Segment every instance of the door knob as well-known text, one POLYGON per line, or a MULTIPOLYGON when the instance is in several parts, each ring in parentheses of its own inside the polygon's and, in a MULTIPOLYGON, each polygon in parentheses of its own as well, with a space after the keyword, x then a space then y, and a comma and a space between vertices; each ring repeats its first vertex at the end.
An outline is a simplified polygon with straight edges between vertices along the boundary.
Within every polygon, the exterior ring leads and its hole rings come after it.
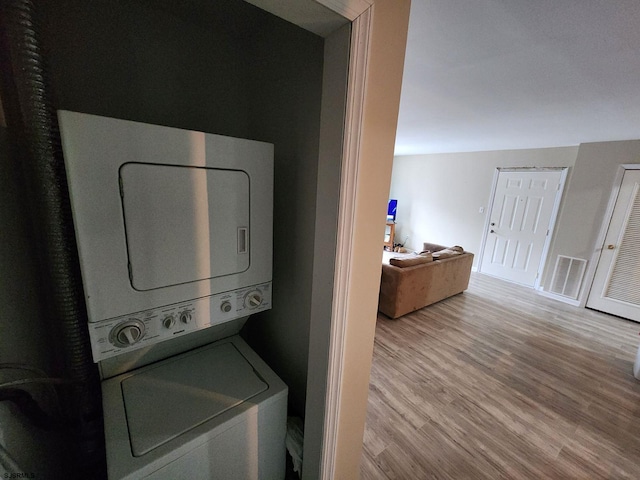
POLYGON ((607 244, 607 249, 612 250, 616 248, 615 245, 611 244, 609 244, 608 246, 607 244))
POLYGON ((492 229, 491 228, 490 233, 494 233, 496 232, 492 229))

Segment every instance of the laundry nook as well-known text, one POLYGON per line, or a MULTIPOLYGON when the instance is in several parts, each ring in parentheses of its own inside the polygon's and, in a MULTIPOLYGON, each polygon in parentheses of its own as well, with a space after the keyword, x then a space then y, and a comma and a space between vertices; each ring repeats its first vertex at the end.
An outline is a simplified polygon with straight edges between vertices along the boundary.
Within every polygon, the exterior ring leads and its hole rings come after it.
POLYGON ((102 378, 107 464, 110 479, 167 478, 284 478, 287 387, 238 335, 249 315, 271 308, 273 167, 273 146, 265 143, 60 110, 59 120, 89 319, 89 330, 94 361, 99 362, 102 378))

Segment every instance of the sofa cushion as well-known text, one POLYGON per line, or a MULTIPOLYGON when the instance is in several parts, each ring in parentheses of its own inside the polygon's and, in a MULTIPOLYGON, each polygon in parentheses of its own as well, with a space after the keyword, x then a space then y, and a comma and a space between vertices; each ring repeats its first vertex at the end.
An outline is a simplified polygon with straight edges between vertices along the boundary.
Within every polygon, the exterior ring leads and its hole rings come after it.
POLYGON ((447 248, 433 253, 433 259, 435 260, 449 258, 461 254, 465 251, 462 247, 458 246, 452 246, 454 247, 447 248))
POLYGON ((430 253, 425 255, 417 255, 409 257, 401 257, 391 258, 389 261, 390 265, 392 265, 401 268, 417 265, 430 262, 434 259, 430 253))
POLYGON ((446 248, 446 246, 425 242, 424 244, 423 242, 423 251, 437 252, 446 248))

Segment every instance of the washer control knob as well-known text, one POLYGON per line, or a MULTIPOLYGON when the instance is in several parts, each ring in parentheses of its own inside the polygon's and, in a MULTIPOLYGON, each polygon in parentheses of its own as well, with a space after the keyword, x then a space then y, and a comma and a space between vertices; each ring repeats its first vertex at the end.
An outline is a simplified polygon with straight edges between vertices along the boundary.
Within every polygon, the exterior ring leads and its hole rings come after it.
POLYGON ((162 321, 163 326, 168 329, 172 328, 173 327, 175 323, 175 319, 173 315, 167 315, 162 321))
POLYGON ((245 298, 245 306, 250 309, 254 309, 258 307, 262 304, 263 300, 262 292, 255 290, 248 293, 245 298))
POLYGON ((180 314, 180 321, 185 324, 189 324, 192 320, 192 316, 190 311, 186 310, 181 313, 180 314))
POLYGON ((132 318, 115 326, 110 333, 110 341, 117 347, 124 348, 138 343, 143 337, 145 333, 145 326, 143 322, 135 318, 132 318))
POLYGON ((229 313, 232 309, 232 306, 230 302, 228 301, 223 301, 220 306, 221 311, 225 313, 229 313))

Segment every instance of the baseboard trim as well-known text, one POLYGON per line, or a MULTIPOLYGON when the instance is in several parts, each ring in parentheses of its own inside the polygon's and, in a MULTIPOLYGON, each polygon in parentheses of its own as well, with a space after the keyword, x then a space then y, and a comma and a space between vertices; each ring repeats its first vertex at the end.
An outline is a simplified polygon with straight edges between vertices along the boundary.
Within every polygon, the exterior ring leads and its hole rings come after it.
POLYGON ((573 306, 580 307, 581 305, 579 300, 574 299, 551 293, 541 289, 536 289, 537 293, 545 297, 549 298, 569 304, 573 306))

